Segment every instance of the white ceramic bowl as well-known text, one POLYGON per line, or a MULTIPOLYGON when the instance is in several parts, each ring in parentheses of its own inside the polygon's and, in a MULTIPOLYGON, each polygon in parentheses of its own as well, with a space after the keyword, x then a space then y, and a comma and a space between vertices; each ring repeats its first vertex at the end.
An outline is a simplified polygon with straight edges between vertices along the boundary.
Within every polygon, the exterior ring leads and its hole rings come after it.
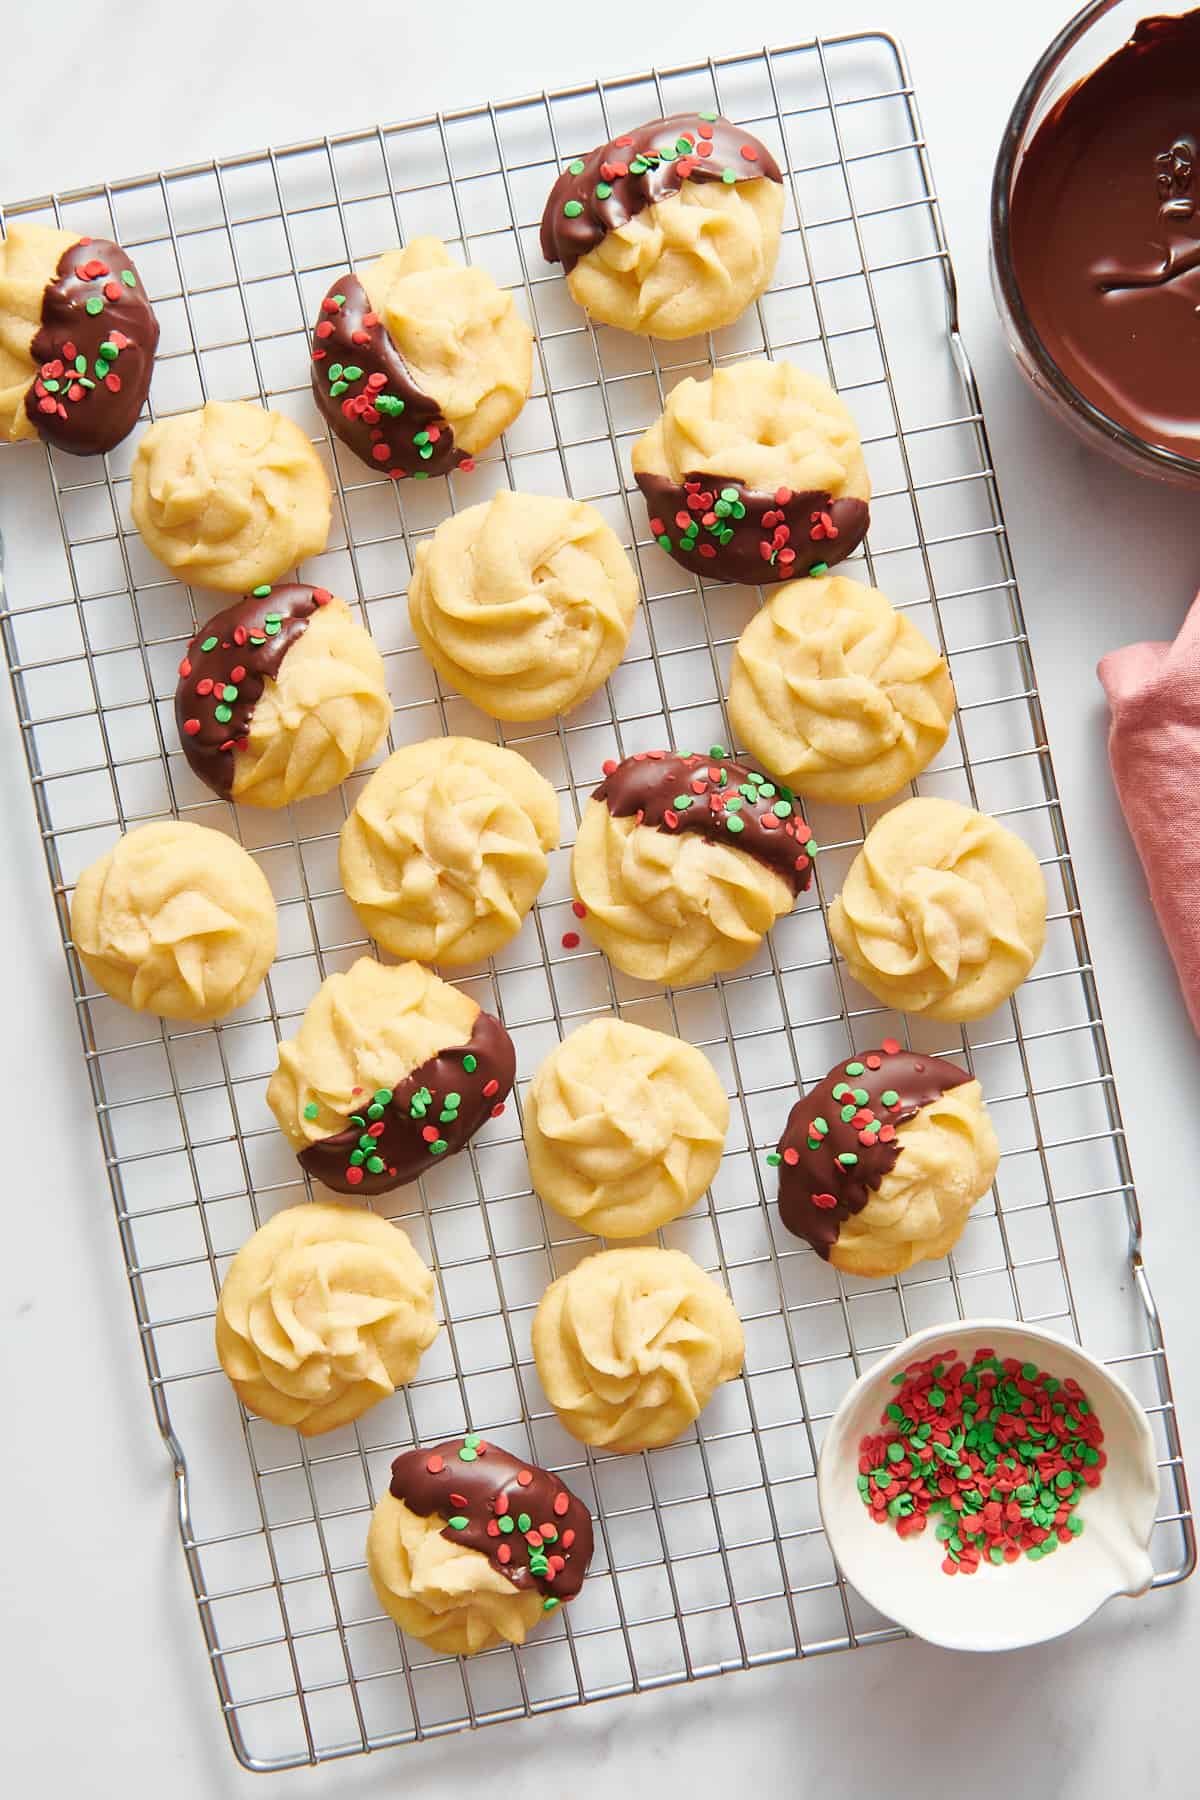
POLYGON ((1077 1345, 1041 1328, 998 1319, 937 1326, 910 1337, 858 1379, 836 1410, 822 1445, 818 1468, 818 1499, 829 1543, 846 1579, 872 1606, 919 1637, 947 1649, 995 1651, 1024 1647, 1059 1636, 1079 1625, 1115 1594, 1143 1594, 1154 1576, 1148 1547, 1159 1502, 1159 1482, 1154 1442, 1146 1414, 1125 1385, 1077 1345), (1077 1510, 1087 1529, 1052 1558, 993 1566, 985 1564, 972 1577, 951 1579, 940 1568, 944 1552, 932 1529, 906 1541, 871 1519, 856 1486, 861 1438, 879 1431, 881 1415, 896 1393, 890 1381, 908 1365, 944 1348, 968 1360, 981 1345, 1080 1383, 1100 1419, 1108 1461, 1100 1485, 1084 1493, 1077 1510))

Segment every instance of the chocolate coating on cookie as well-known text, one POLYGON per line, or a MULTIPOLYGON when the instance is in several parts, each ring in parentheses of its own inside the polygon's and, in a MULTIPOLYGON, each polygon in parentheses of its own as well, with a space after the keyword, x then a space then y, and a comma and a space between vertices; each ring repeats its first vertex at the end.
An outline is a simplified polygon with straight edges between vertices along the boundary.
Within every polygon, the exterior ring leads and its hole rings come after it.
POLYGON ((373 310, 359 277, 349 272, 337 281, 323 300, 312 340, 312 389, 319 409, 334 433, 367 465, 393 479, 434 476, 474 467, 473 459, 457 452, 452 430, 436 401, 419 388, 384 323, 373 310))
POLYGON ((547 1599, 546 1611, 578 1594, 593 1553, 592 1521, 587 1506, 550 1472, 518 1459, 472 1432, 427 1449, 413 1448, 394 1460, 389 1492, 420 1517, 440 1516, 447 1521, 442 1537, 480 1552, 518 1589, 537 1588, 547 1599))
POLYGON ((190 767, 208 787, 226 799, 232 797, 236 754, 246 749, 253 712, 267 679, 276 677, 285 656, 303 634, 313 613, 332 598, 327 590, 298 584, 263 585, 210 619, 196 632, 180 665, 174 712, 185 755, 190 767))
POLYGON ((869 525, 869 509, 865 501, 849 496, 835 499, 823 491, 794 492, 784 486, 769 494, 748 489, 738 480, 706 473, 687 475, 681 485, 653 473, 636 473, 636 479, 648 506, 651 528, 660 545, 682 566, 713 578, 752 584, 780 582, 815 573, 820 574, 852 553, 864 539, 869 525))
POLYGON ((787 1230, 809 1242, 827 1261, 844 1219, 863 1210, 903 1151, 895 1129, 948 1091, 971 1081, 973 1076, 947 1060, 906 1051, 890 1038, 878 1049, 838 1064, 817 1087, 795 1103, 778 1146, 780 1216, 787 1230))
POLYGON ((780 875, 796 895, 810 886, 817 846, 789 788, 775 783, 752 766, 730 758, 724 750, 715 748, 707 755, 680 755, 663 751, 640 752, 619 763, 605 763, 605 778, 592 794, 617 817, 636 817, 638 822, 669 834, 694 833, 750 855, 780 875))
POLYGON ((393 1089, 383 1088, 362 1096, 362 1110, 351 1115, 346 1129, 306 1146, 297 1156, 302 1168, 326 1186, 341 1193, 380 1194, 414 1181, 444 1158, 462 1150, 487 1119, 502 1112, 515 1077, 515 1050, 508 1033, 495 1016, 479 1011, 468 1044, 445 1049, 416 1068, 393 1089))
POLYGON ((25 395, 25 411, 36 432, 47 442, 68 453, 83 456, 108 452, 125 438, 136 422, 148 393, 160 328, 133 264, 118 245, 106 240, 83 238, 65 250, 43 295, 40 326, 29 348, 38 373, 25 395))
POLYGON ((540 231, 541 253, 547 262, 561 262, 568 273, 610 232, 618 230, 640 211, 677 193, 685 180, 717 181, 731 184, 763 178, 782 182, 781 170, 765 144, 715 113, 686 113, 653 120, 572 160, 557 178, 544 209, 540 231))

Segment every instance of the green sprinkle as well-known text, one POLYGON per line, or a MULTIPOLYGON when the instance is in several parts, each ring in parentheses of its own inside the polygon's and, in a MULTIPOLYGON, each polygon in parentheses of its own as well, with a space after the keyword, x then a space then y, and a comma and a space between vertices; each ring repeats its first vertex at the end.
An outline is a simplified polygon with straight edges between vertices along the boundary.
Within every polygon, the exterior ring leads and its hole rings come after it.
POLYGON ((456 1530, 465 1530, 469 1522, 467 1517, 462 1515, 455 1515, 450 1517, 447 1521, 449 1527, 456 1530))
POLYGON ((344 380, 338 379, 331 382, 330 391, 331 397, 336 397, 346 390, 349 384, 344 380))
POLYGON ((532 1519, 528 1513, 522 1512, 517 1517, 517 1527, 523 1534, 532 1528, 532 1519))
POLYGON ((237 699, 238 693, 238 689, 235 685, 229 684, 224 687, 222 693, 222 698, 227 702, 231 702, 237 699))
POLYGON ((720 498, 727 502, 732 502, 738 498, 738 491, 736 487, 732 486, 726 486, 720 490, 720 498))
POLYGON ((446 1124, 450 1124, 456 1122, 458 1117, 458 1113, 457 1109, 445 1108, 439 1114, 439 1123, 446 1124))
POLYGON ((264 630, 267 637, 272 637, 279 634, 281 629, 281 625, 279 621, 269 621, 264 624, 264 630))
POLYGON ((896 1463, 904 1459, 904 1447, 896 1442, 894 1442, 887 1447, 887 1457, 890 1462, 896 1463))
POLYGON ((806 842, 804 847, 806 852, 810 857, 815 856, 818 852, 819 847, 815 839, 811 838, 806 842))
POLYGON ((378 1105, 385 1106, 391 1102, 394 1096, 392 1088, 382 1087, 375 1091, 373 1097, 373 1102, 378 1105))
POLYGON ((432 1155, 440 1155, 444 1153, 448 1147, 447 1140, 440 1138, 430 1144, 429 1149, 432 1155))
POLYGON ((132 288, 136 285, 136 277, 132 270, 126 270, 122 272, 120 279, 125 286, 132 288))
POLYGON ((104 302, 102 298, 94 296, 85 301, 85 310, 89 316, 97 316, 104 310, 104 302))
POLYGON ((364 1116, 358 1114, 354 1114, 350 1116, 349 1122, 361 1130, 365 1129, 366 1121, 364 1116))
POLYGON ((363 1151, 357 1149, 351 1153, 349 1160, 352 1166, 359 1167, 365 1162, 365 1155, 363 1151))
POLYGON ((367 1117, 372 1120, 377 1120, 383 1116, 384 1108, 378 1103, 374 1102, 367 1108, 367 1117))
POLYGON ((477 1449, 482 1441, 481 1434, 476 1432, 469 1432, 464 1435, 463 1443, 465 1447, 477 1449))
POLYGON ((726 822, 728 830, 735 835, 741 833, 744 829, 744 821, 735 815, 727 818, 726 822))
POLYGON ((860 1106, 864 1106, 868 1104, 870 1096, 868 1091, 864 1088, 859 1087, 852 1090, 853 1098, 860 1106))
POLYGON ((338 293, 331 297, 339 309, 345 306, 346 299, 346 295, 338 293))
POLYGON ((272 588, 270 584, 261 584, 252 590, 253 597, 264 598, 270 595, 272 588))
POLYGON ((563 208, 565 216, 572 218, 580 216, 584 209, 580 201, 572 199, 566 202, 563 208))
POLYGON ((672 541, 669 535, 665 533, 659 536, 657 541, 661 548, 668 551, 672 548, 672 541))
POLYGON ((840 1115, 842 1122, 849 1122, 855 1115, 857 1108, 854 1104, 849 1104, 841 1108, 840 1115))
POLYGON ((381 394, 375 397, 373 403, 377 411, 388 417, 399 416, 405 410, 405 402, 396 396, 381 394))
POLYGON ((465 1444, 458 1453, 459 1459, 468 1462, 472 1462, 477 1459, 478 1453, 476 1449, 465 1444))
POLYGON ((208 652, 217 647, 219 641, 216 636, 209 636, 202 641, 200 648, 202 652, 208 652))
POLYGON ((383 1172, 385 1165, 382 1158, 377 1155, 368 1158, 365 1165, 369 1173, 378 1174, 383 1172))
POLYGON ((87 359, 84 355, 78 354, 74 361, 74 367, 77 372, 82 374, 87 372, 87 359))
POLYGON ((865 1073, 865 1066, 861 1062, 855 1061, 845 1064, 845 1074, 853 1076, 857 1076, 865 1073))
POLYGON ((332 363, 327 372, 328 380, 335 381, 341 378, 344 372, 343 365, 339 362, 332 363))
POLYGON ((723 172, 721 178, 724 184, 732 185, 737 179, 736 172, 731 168, 726 168, 723 172))
POLYGON ((855 1153, 845 1152, 838 1155, 837 1160, 840 1164, 846 1167, 852 1167, 858 1164, 858 1158, 855 1153))
POLYGON ((505 1514, 499 1518, 498 1522, 501 1533, 507 1535, 512 1533, 515 1529, 515 1525, 511 1515, 505 1514))
POLYGON ((585 164, 583 160, 579 159, 573 159, 567 166, 569 172, 574 175, 578 176, 585 172, 585 164))
POLYGON ((303 1109, 303 1115, 306 1120, 315 1120, 319 1114, 319 1108, 316 1102, 309 1101, 303 1109))
POLYGON ((832 1093, 832 1098, 836 1101, 841 1099, 844 1095, 850 1091, 848 1084, 840 1082, 834 1086, 832 1093))
POLYGON ((463 1064, 464 1072, 468 1073, 474 1073, 478 1066, 477 1058, 472 1053, 467 1053, 463 1059, 463 1064))
POLYGON ((681 136, 676 140, 675 149, 678 156, 687 156, 692 152, 693 146, 687 139, 681 136))
POLYGON ((452 1091, 447 1093, 444 1097, 444 1104, 448 1107, 457 1110, 461 1102, 461 1094, 452 1091))
POLYGON ((709 747, 708 754, 709 758, 716 760, 720 760, 725 758, 730 754, 724 745, 718 744, 714 744, 709 747))
POLYGON ((375 1140, 369 1132, 364 1132, 359 1138, 358 1143, 360 1148, 367 1152, 373 1151, 375 1140))
POLYGON ((681 794, 674 797, 672 803, 672 807, 677 810, 684 811, 690 808, 693 803, 693 797, 688 794, 681 794))
POLYGON ((559 1598, 554 1596, 547 1596, 543 1602, 543 1611, 548 1613, 557 1608, 560 1604, 559 1598))
POLYGON ((827 562, 813 564, 809 571, 809 575, 813 577, 824 575, 828 572, 829 566, 827 562))
POLYGON ((214 716, 217 721, 223 724, 228 723, 232 718, 232 712, 230 708, 222 704, 217 706, 214 711, 214 716))
POLYGON ((736 813, 741 810, 744 803, 742 799, 737 796, 733 796, 727 802, 726 809, 727 813, 736 813))
POLYGON ((598 182, 595 188, 595 197, 600 200, 605 200, 611 197, 613 191, 611 185, 605 182, 598 182))
POLYGON ((43 382, 47 392, 56 393, 60 391, 61 384, 56 380, 52 379, 48 379, 43 382))
POLYGON ((720 116, 716 110, 706 110, 701 112, 697 115, 702 121, 709 122, 715 122, 720 116))
POLYGON ((888 1107, 894 1107, 899 1104, 899 1095, 897 1091, 893 1089, 887 1089, 881 1095, 881 1103, 888 1107))
POLYGON ((780 818, 788 818, 794 810, 790 802, 780 800, 775 802, 772 807, 772 811, 774 815, 780 818))

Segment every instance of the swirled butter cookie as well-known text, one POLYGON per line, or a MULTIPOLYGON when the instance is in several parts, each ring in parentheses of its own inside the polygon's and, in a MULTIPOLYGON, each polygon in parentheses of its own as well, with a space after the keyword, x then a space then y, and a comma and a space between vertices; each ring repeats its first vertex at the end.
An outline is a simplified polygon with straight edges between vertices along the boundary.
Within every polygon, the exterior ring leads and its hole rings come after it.
POLYGON ((344 1193, 379 1194, 415 1180, 438 1161, 461 1150, 490 1117, 503 1112, 515 1075, 515 1048, 501 1022, 417 962, 390 966, 363 956, 347 971, 328 975, 307 1008, 296 1037, 279 1045, 278 1066, 267 1088, 268 1103, 303 1168, 325 1186, 344 1193))
POLYGON ((275 808, 330 791, 373 754, 386 734, 391 711, 381 656, 345 603, 320 587, 263 584, 233 606, 211 617, 194 635, 180 664, 174 709, 186 760, 200 779, 216 793, 246 805, 275 808))
POLYGON ((151 551, 182 581, 237 594, 274 581, 297 563, 326 549, 333 496, 327 475, 307 436, 292 419, 249 402, 209 402, 202 409, 158 420, 141 438, 132 467, 131 507, 134 521, 151 551))
POLYGON ((524 495, 506 490, 443 521, 431 538, 418 545, 409 596, 410 618, 418 643, 441 677, 493 718, 531 721, 567 711, 602 686, 622 658, 631 632, 638 597, 637 577, 619 541, 595 507, 565 498, 524 495))
POLYGON ((618 1238, 641 1236, 684 1214, 707 1188, 720 1164, 729 1115, 728 1100, 717 1074, 703 1053, 683 1040, 615 1018, 596 1019, 570 1034, 538 1067, 524 1106, 524 1136, 534 1190, 554 1210, 594 1234, 618 1238))
POLYGON ((367 465, 395 480, 410 476, 420 479, 464 468, 512 422, 528 397, 532 376, 532 335, 508 293, 484 269, 454 264, 441 240, 423 236, 338 279, 323 299, 312 339, 312 388, 318 406, 333 432, 367 465))
POLYGON ((520 1644, 540 1621, 576 1596, 586 1575, 593 1548, 592 1522, 587 1506, 551 1473, 514 1456, 475 1432, 430 1447, 407 1450, 394 1460, 389 1488, 375 1507, 367 1537, 367 1567, 381 1606, 404 1631, 446 1654, 470 1655, 504 1641, 520 1644))
POLYGON ((717 746, 704 756, 642 751, 620 763, 604 763, 605 778, 593 793, 581 821, 572 858, 572 877, 577 898, 586 908, 589 934, 617 967, 640 979, 678 985, 736 967, 754 953, 775 920, 790 911, 797 895, 811 884, 816 845, 791 793, 717 746))
POLYGON ((568 162, 548 197, 540 228, 543 258, 564 265, 571 296, 597 320, 629 331, 675 340, 729 325, 764 292, 772 277, 779 248, 784 202, 781 170, 766 146, 713 111, 655 119, 568 162))
POLYGON ((838 575, 788 583, 775 590, 766 606, 750 620, 735 648, 730 678, 729 711, 734 728, 756 758, 808 798, 842 804, 873 803, 894 794, 926 766, 945 742, 954 705, 954 692, 946 662, 905 614, 896 611, 881 592, 838 575))
POLYGON ((848 556, 864 538, 869 522, 870 483, 856 425, 841 399, 824 381, 785 362, 749 361, 717 369, 709 379, 684 378, 670 392, 662 416, 632 447, 632 468, 649 510, 651 528, 662 548, 683 566, 706 577, 753 584, 777 582, 824 570, 848 556))
POLYGON ((73 943, 90 975, 108 994, 131 1008, 169 1018, 202 1022, 220 1018, 242 1005, 259 987, 275 955, 277 930, 275 902, 264 874, 243 848, 221 832, 189 822, 167 821, 145 824, 129 832, 81 874, 70 905, 73 943))
POLYGON ((0 436, 15 440, 36 435, 60 450, 80 456, 112 450, 132 430, 147 396, 159 334, 158 324, 136 268, 118 244, 15 219, 0 242, 0 436))
POLYGON ((541 1384, 565 1429, 582 1442, 617 1452, 633 1453, 670 1443, 693 1422, 718 1387, 740 1372, 745 1352, 742 1324, 725 1290, 684 1252, 653 1247, 630 1247, 591 1254, 550 1285, 538 1306, 532 1326, 533 1352, 541 1384))
POLYGON ((944 798, 912 798, 888 813, 871 828, 828 915, 829 930, 853 977, 884 1003, 901 1011, 956 1022, 983 1017, 1011 995, 1037 960, 1044 945, 1047 901, 1045 883, 1035 855, 1021 839, 986 815, 944 798))
POLYGON ((369 1212, 350 1206, 316 1202, 284 1209, 260 1228, 237 1253, 222 1283, 216 1317, 216 1348, 221 1365, 248 1411, 311 1437, 347 1424, 415 1376, 421 1355, 439 1331, 434 1304, 434 1278, 402 1229, 369 1212))
POLYGON ((772 1161, 779 1165, 779 1215, 789 1231, 811 1243, 820 1255, 845 1272, 874 1278, 896 1275, 922 1259, 935 1260, 947 1254, 961 1234, 973 1205, 990 1187, 999 1161, 999 1146, 977 1082, 957 1065, 936 1057, 906 1051, 890 1038, 878 1049, 840 1064, 793 1108, 772 1161))
POLYGON ((456 966, 486 957, 516 935, 545 878, 548 852, 558 843, 558 804, 553 788, 520 754, 481 740, 451 737, 426 741, 397 750, 373 773, 341 830, 339 863, 344 889, 368 933, 395 955, 456 966))

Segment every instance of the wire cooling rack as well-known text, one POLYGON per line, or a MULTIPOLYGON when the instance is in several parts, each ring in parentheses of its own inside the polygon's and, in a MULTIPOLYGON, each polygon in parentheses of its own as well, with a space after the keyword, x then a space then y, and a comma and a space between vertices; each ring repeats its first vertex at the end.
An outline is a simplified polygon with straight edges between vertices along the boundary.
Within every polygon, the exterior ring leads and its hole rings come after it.
POLYGON ((912 1329, 966 1315, 1008 1315, 1057 1325, 1115 1363, 1152 1415, 1163 1497, 1153 1548, 1160 1586, 1186 1577, 1196 1554, 1164 1348, 1140 1253, 1140 1225, 1075 885, 976 388, 956 330, 953 279, 910 82, 897 45, 876 34, 748 54, 233 158, 7 208, 118 239, 135 255, 163 328, 151 399, 156 417, 214 398, 262 397, 310 429, 337 481, 334 539, 305 574, 356 600, 384 655, 396 708, 392 743, 496 728, 437 682, 409 635, 403 596, 414 545, 446 512, 506 485, 594 500, 636 555, 647 599, 628 655, 606 690, 564 721, 504 731, 561 793, 564 840, 536 909, 505 953, 461 982, 513 1032, 524 1082, 563 1030, 610 1008, 701 1044, 736 1097, 727 1151, 708 1200, 660 1234, 727 1281, 747 1329, 747 1365, 679 1444, 632 1458, 585 1455, 547 1408, 529 1352, 529 1319, 546 1282, 595 1246, 533 1200, 513 1110, 456 1160, 387 1203, 436 1269, 446 1326, 410 1387, 348 1428, 313 1441, 242 1414, 215 1363, 211 1323, 222 1272, 251 1229, 306 1188, 263 1103, 277 1038, 289 1033, 321 978, 366 947, 336 879, 336 831, 360 784, 282 815, 233 810, 197 785, 178 750, 170 707, 181 646, 215 602, 166 579, 128 522, 129 442, 103 462, 15 447, 0 462, 10 588, 0 616, 157 1420, 173 1461, 182 1540, 224 1719, 240 1762, 276 1769, 900 1635, 839 1578, 817 1517, 813 1463, 826 1420, 854 1374, 912 1329), (724 979, 667 995, 621 977, 586 942, 569 951, 568 841, 606 756, 729 739, 722 698, 731 647, 759 596, 689 581, 652 541, 629 475, 628 447, 684 371, 765 351, 833 379, 861 423, 875 488, 869 543, 857 566, 940 641, 960 697, 954 733, 918 790, 975 803, 1018 830, 1040 855, 1053 899, 1046 954, 1009 1006, 960 1034, 886 1013, 847 980, 829 945, 823 913, 874 812, 814 807, 820 881, 746 968, 724 979), (541 204, 563 159, 649 116, 714 105, 764 138, 784 168, 789 208, 776 282, 755 310, 709 341, 665 346, 590 327, 536 249, 541 204), (537 328, 535 394, 503 442, 469 475, 396 489, 329 444, 309 398, 306 325, 334 275, 415 233, 432 231, 512 287, 537 328), (881 1283, 844 1278, 778 1227, 764 1157, 796 1094, 847 1052, 908 1031, 913 1046, 964 1056, 981 1081, 1004 1148, 998 1181, 948 1260, 881 1283), (369 1512, 399 1448, 471 1426, 562 1472, 596 1512, 598 1554, 581 1596, 525 1646, 457 1662, 399 1636, 374 1599, 362 1561, 369 1512), (236 834, 267 873, 280 906, 280 953, 262 995, 216 1029, 162 1025, 93 991, 69 943, 68 897, 80 870, 126 827, 172 813, 236 834))

